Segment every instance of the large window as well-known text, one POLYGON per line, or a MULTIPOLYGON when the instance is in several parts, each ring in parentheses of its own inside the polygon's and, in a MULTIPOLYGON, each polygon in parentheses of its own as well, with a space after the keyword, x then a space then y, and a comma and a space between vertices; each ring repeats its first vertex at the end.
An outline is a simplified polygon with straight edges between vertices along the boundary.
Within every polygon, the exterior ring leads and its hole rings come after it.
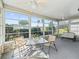
POLYGON ((45 35, 53 34, 52 33, 52 28, 53 24, 52 20, 45 19, 44 22, 44 29, 45 35))
POLYGON ((58 22, 57 21, 53 21, 53 35, 58 35, 58 22))
POLYGON ((41 36, 43 33, 43 25, 42 18, 37 17, 33 16, 31 18, 31 28, 32 36, 37 37, 41 36))
POLYGON ((60 35, 66 32, 69 32, 69 21, 60 21, 59 24, 59 33, 60 35))
POLYGON ((29 30, 31 26, 31 37, 39 37, 43 35, 49 35, 53 33, 56 34, 57 32, 57 24, 58 26, 57 22, 49 19, 40 18, 40 17, 33 16, 29 17, 31 18, 31 25, 29 28, 29 23, 30 19, 27 18, 29 18, 28 15, 17 13, 10 11, 6 11, 5 14, 5 32, 6 32, 5 36, 6 40, 5 38, 6 41, 13 40, 15 37, 22 36, 25 38, 29 38, 29 36, 30 38, 29 33, 30 35, 29 30))
POLYGON ((76 34, 77 35, 79 35, 79 20, 77 18, 76 20, 72 20, 71 23, 70 28, 70 32, 72 32, 76 34))
POLYGON ((72 24, 71 27, 70 31, 76 34, 77 35, 79 35, 79 24, 72 24))
POLYGON ((38 37, 44 35, 52 35, 54 32, 54 35, 57 34, 57 25, 58 25, 56 21, 51 20, 47 19, 43 19, 38 17, 32 16, 31 19, 31 28, 32 36, 38 37), (43 33, 44 33, 44 34, 43 35, 43 33))
POLYGON ((24 38, 28 38, 29 36, 29 35, 28 31, 29 33, 28 28, 29 23, 28 20, 28 16, 23 14, 16 13, 11 11, 6 11, 5 14, 5 30, 6 34, 5 35, 5 39, 6 41, 13 40, 13 38, 17 37, 18 36, 23 36, 24 38))

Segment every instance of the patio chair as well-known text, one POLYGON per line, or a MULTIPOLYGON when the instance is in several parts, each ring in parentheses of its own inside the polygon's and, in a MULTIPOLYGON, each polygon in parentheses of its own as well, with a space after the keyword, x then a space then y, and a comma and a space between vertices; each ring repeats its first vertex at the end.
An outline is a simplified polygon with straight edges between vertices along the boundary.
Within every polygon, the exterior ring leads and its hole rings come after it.
POLYGON ((27 40, 26 42, 23 37, 18 37, 16 38, 15 39, 15 45, 16 47, 20 47, 26 44, 27 40))
POLYGON ((4 51, 3 52, 3 47, 1 43, 0 45, 0 59, 1 59, 1 57, 4 51))
POLYGON ((22 37, 19 37, 15 38, 15 43, 16 49, 18 49, 20 59, 22 57, 28 56, 26 55, 30 54, 31 50, 31 46, 27 46, 27 41, 22 37))
POLYGON ((53 44, 56 51, 58 51, 57 47, 56 49, 55 39, 56 41, 56 36, 49 35, 48 37, 48 41, 47 39, 48 43, 44 44, 45 46, 49 47, 48 51, 49 53, 51 46, 53 49, 52 44, 53 44))

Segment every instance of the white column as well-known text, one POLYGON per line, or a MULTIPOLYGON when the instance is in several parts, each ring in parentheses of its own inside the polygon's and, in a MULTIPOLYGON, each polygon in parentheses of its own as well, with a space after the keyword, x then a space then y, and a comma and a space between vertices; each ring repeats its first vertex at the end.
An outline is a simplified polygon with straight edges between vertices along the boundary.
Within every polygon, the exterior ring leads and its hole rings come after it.
POLYGON ((68 21, 68 28, 70 33, 70 29, 71 27, 70 28, 71 24, 71 20, 68 21))
POLYGON ((59 20, 58 22, 57 30, 58 36, 59 38, 59 20))
POLYGON ((29 40, 31 40, 31 16, 28 16, 29 22, 29 40))
POLYGON ((42 19, 43 27, 43 37, 45 37, 45 33, 44 26, 45 28, 44 23, 44 19, 42 19))
POLYGON ((5 41, 5 26, 4 13, 4 9, 2 3, 2 1, 0 0, 0 44, 4 43, 5 41))
POLYGON ((52 36, 54 34, 53 31, 53 19, 52 22, 52 36))

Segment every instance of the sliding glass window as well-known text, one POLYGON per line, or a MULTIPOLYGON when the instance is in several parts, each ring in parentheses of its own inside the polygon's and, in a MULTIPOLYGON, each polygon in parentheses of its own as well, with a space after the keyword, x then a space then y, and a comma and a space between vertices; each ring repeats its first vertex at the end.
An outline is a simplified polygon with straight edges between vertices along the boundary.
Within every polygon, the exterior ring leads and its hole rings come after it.
POLYGON ((33 16, 31 18, 31 31, 32 37, 39 37, 43 35, 43 25, 42 18, 37 17, 33 16))
POLYGON ((79 35, 79 19, 74 19, 76 20, 72 20, 71 23, 70 28, 70 32, 72 32, 76 34, 77 35, 79 35))
POLYGON ((55 35, 57 33, 57 29, 56 31, 57 27, 57 22, 52 20, 42 18, 34 16, 30 16, 31 20, 30 24, 31 22, 31 26, 29 27, 29 21, 28 17, 29 19, 28 15, 23 14, 14 12, 15 11, 5 11, 5 30, 6 34, 5 35, 5 39, 6 41, 13 40, 15 37, 22 36, 25 38, 29 38, 29 28, 31 27, 31 37, 38 37, 43 36, 43 32, 44 34, 45 32, 44 36, 45 35, 50 35, 54 33, 55 35))
POLYGON ((5 33, 6 31, 5 37, 5 41, 13 40, 15 37, 19 36, 23 36, 24 38, 28 38, 29 36, 29 27, 28 29, 29 24, 28 19, 28 15, 20 14, 21 13, 16 13, 12 11, 5 11, 5 33))
POLYGON ((69 21, 59 21, 59 33, 60 35, 66 32, 69 32, 69 21))
POLYGON ((52 20, 44 19, 44 29, 45 35, 53 34, 52 33, 52 24, 53 26, 52 20))
POLYGON ((52 24, 53 28, 53 35, 58 35, 58 22, 53 20, 53 26, 52 24))

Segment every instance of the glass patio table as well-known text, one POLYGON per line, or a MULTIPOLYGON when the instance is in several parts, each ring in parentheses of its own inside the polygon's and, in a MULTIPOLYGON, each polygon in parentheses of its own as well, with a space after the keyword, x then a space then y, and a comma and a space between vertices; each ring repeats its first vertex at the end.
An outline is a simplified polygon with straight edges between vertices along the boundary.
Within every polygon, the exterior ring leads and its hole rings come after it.
POLYGON ((40 49, 38 49, 31 55, 29 59, 31 58, 44 59, 48 59, 49 57, 50 56, 46 54, 42 49, 43 44, 48 43, 48 41, 42 38, 37 39, 36 41, 32 39, 30 41, 29 39, 27 45, 30 46, 35 47, 33 46, 39 45, 40 47, 40 49))

